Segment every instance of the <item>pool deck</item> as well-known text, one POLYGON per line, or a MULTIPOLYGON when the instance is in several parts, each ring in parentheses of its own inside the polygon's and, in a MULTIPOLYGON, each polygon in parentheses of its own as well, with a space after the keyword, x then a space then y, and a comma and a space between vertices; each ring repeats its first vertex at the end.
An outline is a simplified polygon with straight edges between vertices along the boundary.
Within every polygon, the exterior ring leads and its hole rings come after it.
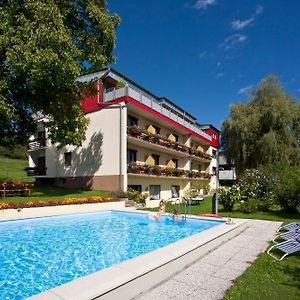
POLYGON ((139 300, 152 300, 156 299, 163 300, 171 299, 173 300, 190 299, 213 300, 222 299, 225 293, 233 284, 233 280, 240 276, 251 264, 257 257, 260 253, 265 251, 268 246, 268 242, 272 240, 281 222, 277 222, 254 220, 248 220, 248 228, 237 236, 225 243, 190 266, 147 293, 135 298, 139 300))

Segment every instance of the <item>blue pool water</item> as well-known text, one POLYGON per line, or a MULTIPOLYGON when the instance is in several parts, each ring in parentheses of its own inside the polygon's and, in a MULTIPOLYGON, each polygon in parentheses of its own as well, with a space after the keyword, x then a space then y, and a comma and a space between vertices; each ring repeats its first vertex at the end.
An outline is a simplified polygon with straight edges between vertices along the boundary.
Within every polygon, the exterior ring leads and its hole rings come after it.
POLYGON ((220 224, 221 222, 192 220, 190 218, 187 222, 175 221, 167 217, 162 217, 156 221, 143 214, 112 211, 103 212, 40 218, 5 222, 0 222, 0 299, 23 299, 88 274, 98 271, 123 261, 146 253, 220 224))

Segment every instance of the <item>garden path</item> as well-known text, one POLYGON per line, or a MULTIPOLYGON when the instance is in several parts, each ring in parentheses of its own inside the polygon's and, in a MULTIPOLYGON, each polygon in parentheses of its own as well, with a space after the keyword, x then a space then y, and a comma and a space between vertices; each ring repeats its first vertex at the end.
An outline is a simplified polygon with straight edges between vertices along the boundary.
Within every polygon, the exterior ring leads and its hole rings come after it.
POLYGON ((233 280, 240 276, 246 270, 259 254, 267 249, 269 240, 272 240, 281 222, 276 222, 256 220, 249 220, 247 229, 239 235, 225 243, 207 255, 198 260, 193 264, 152 290, 136 298, 139 300, 152 300, 156 299, 163 300, 175 300, 190 299, 213 300, 222 299, 227 289, 229 289, 233 283, 233 280))

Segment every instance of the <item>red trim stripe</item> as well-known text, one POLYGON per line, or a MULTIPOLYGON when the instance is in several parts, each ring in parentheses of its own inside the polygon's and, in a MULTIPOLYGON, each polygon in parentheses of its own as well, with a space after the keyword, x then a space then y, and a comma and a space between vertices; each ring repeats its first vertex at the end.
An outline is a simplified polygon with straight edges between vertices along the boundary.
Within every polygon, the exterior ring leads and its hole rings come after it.
POLYGON ((100 104, 100 109, 101 109, 108 106, 122 102, 128 102, 138 107, 143 110, 144 110, 158 118, 173 125, 173 126, 177 127, 198 138, 210 144, 213 142, 180 124, 156 111, 141 103, 135 100, 130 97, 122 97, 115 100, 105 104, 100 104))

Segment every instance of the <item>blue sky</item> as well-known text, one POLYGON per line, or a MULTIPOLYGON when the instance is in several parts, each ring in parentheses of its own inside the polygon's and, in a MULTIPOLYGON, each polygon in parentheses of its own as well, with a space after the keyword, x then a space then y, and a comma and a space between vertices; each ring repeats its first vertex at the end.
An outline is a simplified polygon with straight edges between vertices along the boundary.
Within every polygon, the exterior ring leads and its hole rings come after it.
POLYGON ((200 123, 211 123, 217 127, 221 126, 223 120, 228 116, 230 104, 246 100, 249 89, 255 86, 263 78, 272 73, 278 75, 287 91, 299 99, 300 89, 300 0, 267 0, 263 1, 245 0, 156 0, 149 1, 136 0, 124 1, 108 0, 108 6, 111 12, 117 12, 123 21, 117 30, 117 41, 114 53, 118 61, 112 66, 157 95, 166 97, 196 117, 200 123))

